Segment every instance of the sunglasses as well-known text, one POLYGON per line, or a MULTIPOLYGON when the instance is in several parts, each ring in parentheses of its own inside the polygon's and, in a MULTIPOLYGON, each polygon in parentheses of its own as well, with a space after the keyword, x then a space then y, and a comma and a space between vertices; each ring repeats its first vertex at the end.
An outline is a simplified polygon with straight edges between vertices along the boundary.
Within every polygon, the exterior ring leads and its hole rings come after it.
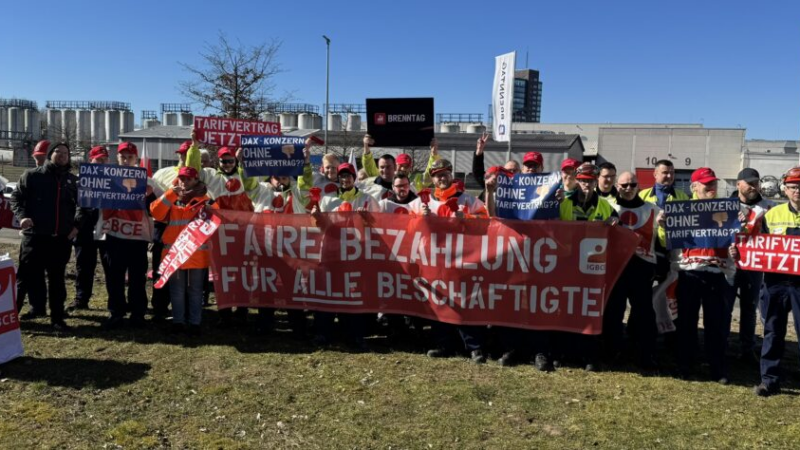
POLYGON ((220 160, 221 164, 233 164, 235 163, 235 159, 224 159, 220 160))
POLYGON ((618 185, 622 188, 636 188, 638 185, 639 184, 635 182, 633 183, 622 183, 618 185))

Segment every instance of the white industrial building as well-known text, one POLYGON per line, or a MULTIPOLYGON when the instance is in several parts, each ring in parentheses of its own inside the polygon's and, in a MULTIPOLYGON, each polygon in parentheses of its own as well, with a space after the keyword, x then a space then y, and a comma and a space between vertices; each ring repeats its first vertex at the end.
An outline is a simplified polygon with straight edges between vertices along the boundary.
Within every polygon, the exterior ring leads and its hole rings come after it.
POLYGON ((79 143, 86 146, 111 142, 117 142, 120 134, 133 131, 134 127, 134 114, 130 109, 130 104, 116 101, 47 101, 45 113, 46 131, 46 137, 51 140, 65 140, 79 143))
POLYGON ((28 139, 38 140, 41 135, 41 131, 40 114, 36 102, 22 99, 0 99, 0 131, 2 134, 0 137, 0 147, 7 148, 18 148, 21 144, 23 140, 28 139))

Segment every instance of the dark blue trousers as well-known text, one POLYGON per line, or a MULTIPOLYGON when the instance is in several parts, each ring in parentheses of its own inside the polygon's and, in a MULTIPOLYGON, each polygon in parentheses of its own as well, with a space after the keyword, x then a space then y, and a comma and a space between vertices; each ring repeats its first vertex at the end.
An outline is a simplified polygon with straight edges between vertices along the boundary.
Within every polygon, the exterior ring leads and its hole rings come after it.
POLYGON ((765 327, 760 366, 762 382, 768 386, 779 385, 780 364, 785 348, 785 338, 789 312, 793 314, 795 330, 800 336, 800 286, 794 286, 783 284, 768 286, 769 296, 765 302, 765 327))

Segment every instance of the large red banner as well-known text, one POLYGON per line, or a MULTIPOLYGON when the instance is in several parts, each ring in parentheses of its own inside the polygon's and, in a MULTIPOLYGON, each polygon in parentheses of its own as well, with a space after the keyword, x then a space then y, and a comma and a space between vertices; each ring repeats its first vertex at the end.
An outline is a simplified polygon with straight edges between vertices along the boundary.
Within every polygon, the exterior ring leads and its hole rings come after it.
POLYGON ((595 334, 601 333, 603 311, 608 294, 637 246, 638 237, 628 230, 599 223, 540 221, 469 220, 448 218, 350 212, 322 214, 318 220, 308 215, 257 214, 216 210, 222 220, 216 235, 210 241, 216 298, 220 307, 244 306, 304 309, 351 313, 376 312, 411 315, 454 324, 503 326, 595 334))
POLYGON ((751 235, 739 234, 736 238, 736 246, 739 252, 739 258, 737 262, 737 267, 746 270, 800 275, 800 236, 795 236, 760 234, 751 235))
POLYGON ((235 148, 240 147, 241 135, 281 135, 280 123, 274 122, 265 122, 250 120, 234 119, 211 117, 196 116, 194 119, 194 128, 198 140, 203 143, 218 146, 229 146, 235 148))

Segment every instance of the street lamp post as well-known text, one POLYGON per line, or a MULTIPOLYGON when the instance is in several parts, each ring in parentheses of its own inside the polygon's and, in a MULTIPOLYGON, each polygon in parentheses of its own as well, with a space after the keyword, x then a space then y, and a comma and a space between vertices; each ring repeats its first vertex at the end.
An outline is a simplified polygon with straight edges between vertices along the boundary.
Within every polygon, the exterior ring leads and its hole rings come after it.
POLYGON ((326 87, 325 112, 325 122, 324 136, 325 146, 325 152, 327 155, 328 149, 328 138, 327 133, 329 126, 328 122, 329 120, 329 91, 330 69, 330 45, 331 39, 324 35, 322 36, 326 42, 326 87))

